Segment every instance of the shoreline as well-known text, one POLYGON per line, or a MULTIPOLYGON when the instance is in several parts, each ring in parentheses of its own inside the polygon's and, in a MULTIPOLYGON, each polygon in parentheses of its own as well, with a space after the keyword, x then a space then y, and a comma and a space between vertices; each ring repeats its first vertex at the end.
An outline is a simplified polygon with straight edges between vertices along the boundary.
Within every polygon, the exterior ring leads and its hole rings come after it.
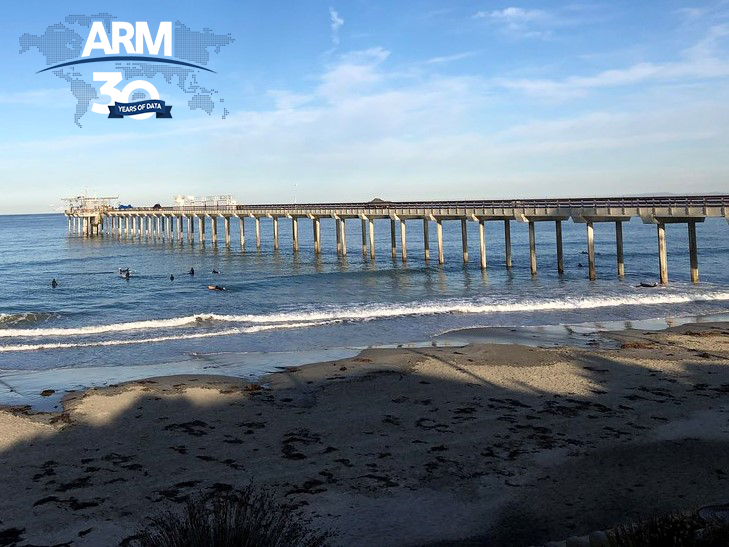
POLYGON ((0 371, 0 410, 27 407, 34 412, 59 412, 63 410, 61 402, 66 393, 113 386, 138 380, 169 376, 218 374, 223 377, 239 378, 254 382, 278 370, 298 366, 304 366, 355 356, 364 351, 376 349, 384 349, 462 346, 472 344, 516 344, 534 347, 617 347, 617 343, 610 333, 634 330, 658 331, 681 325, 729 321, 729 312, 706 315, 671 317, 626 321, 589 322, 565 324, 509 327, 492 326, 459 328, 434 334, 427 340, 374 346, 336 347, 307 351, 197 353, 175 360, 140 365, 67 367, 38 370, 6 369, 0 371))
POLYGON ((729 323, 686 324, 662 331, 604 332, 621 347, 536 347, 508 344, 486 344, 368 349, 350 357, 285 369, 265 376, 258 385, 236 378, 204 375, 151 378, 67 395, 61 413, 38 413, 0 408, 0 463, 14 473, 6 478, 7 489, 18 494, 0 501, 2 527, 20 530, 23 543, 90 545, 130 538, 147 517, 197 492, 210 493, 245 487, 250 481, 269 490, 318 528, 335 531, 333 545, 443 545, 452 542, 519 547, 580 535, 645 516, 729 501, 729 418, 729 323))

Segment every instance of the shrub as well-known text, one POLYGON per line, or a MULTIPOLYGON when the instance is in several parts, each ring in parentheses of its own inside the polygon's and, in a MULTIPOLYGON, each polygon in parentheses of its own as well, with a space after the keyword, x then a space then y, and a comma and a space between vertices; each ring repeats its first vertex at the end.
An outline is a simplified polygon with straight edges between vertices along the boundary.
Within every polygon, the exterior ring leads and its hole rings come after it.
POLYGON ((675 513, 617 527, 608 533, 610 547, 726 547, 729 543, 729 523, 718 520, 708 521, 704 520, 695 513, 689 514, 675 513))
POLYGON ((180 514, 167 510, 152 518, 149 526, 140 530, 137 536, 137 544, 141 547, 293 547, 316 547, 324 545, 330 534, 317 532, 298 519, 291 509, 275 503, 269 494, 249 486, 243 491, 216 494, 211 497, 200 495, 189 498, 180 514))

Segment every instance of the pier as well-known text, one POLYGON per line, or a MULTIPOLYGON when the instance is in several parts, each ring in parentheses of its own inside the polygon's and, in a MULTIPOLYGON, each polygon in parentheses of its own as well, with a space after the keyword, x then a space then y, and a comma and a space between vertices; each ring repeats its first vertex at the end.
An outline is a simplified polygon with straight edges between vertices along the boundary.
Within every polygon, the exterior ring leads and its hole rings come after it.
POLYGON ((197 239, 201 243, 207 242, 206 225, 210 226, 210 242, 218 246, 219 223, 222 219, 225 246, 231 246, 231 224, 238 220, 240 248, 246 248, 245 217, 255 221, 255 247, 261 249, 261 221, 270 222, 274 250, 279 249, 279 222, 291 221, 293 252, 299 252, 299 220, 311 221, 315 254, 321 254, 321 219, 330 218, 334 220, 337 253, 345 257, 348 251, 346 229, 347 221, 361 222, 361 253, 375 259, 375 219, 390 219, 391 257, 398 258, 397 235, 399 224, 401 261, 408 262, 406 221, 422 221, 425 262, 430 260, 430 222, 436 225, 437 260, 442 265, 445 261, 443 242, 443 222, 460 222, 463 262, 469 262, 468 222, 479 223, 479 254, 481 269, 487 268, 486 222, 502 223, 506 268, 512 268, 511 237, 511 221, 527 223, 529 234, 529 262, 532 275, 537 275, 536 229, 547 223, 554 224, 557 261, 555 267, 560 275, 564 272, 562 244, 562 223, 566 221, 585 225, 588 263, 587 274, 590 280, 596 279, 594 232, 600 224, 615 223, 616 272, 619 277, 624 277, 623 236, 622 223, 637 217, 645 224, 656 225, 660 284, 669 283, 665 224, 686 224, 688 232, 691 280, 698 283, 699 274, 696 224, 710 217, 724 217, 729 223, 729 195, 702 196, 637 197, 501 200, 393 202, 379 200, 355 203, 228 205, 224 204, 188 205, 123 208, 110 205, 113 198, 72 198, 65 212, 70 232, 88 236, 108 235, 123 238, 140 238, 193 243, 197 239))

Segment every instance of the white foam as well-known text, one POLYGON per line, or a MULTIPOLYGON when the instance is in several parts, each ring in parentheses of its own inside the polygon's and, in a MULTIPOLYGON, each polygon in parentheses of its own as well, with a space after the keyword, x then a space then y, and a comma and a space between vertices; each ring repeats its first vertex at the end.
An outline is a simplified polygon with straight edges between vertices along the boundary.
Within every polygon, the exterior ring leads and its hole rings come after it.
POLYGON ((172 335, 138 339, 108 340, 71 343, 60 342, 58 343, 24 344, 0 346, 0 353, 45 350, 65 349, 89 347, 119 346, 165 342, 170 341, 186 340, 242 334, 247 334, 276 329, 289 329, 310 327, 333 323, 337 321, 327 321, 325 322, 306 322, 292 323, 285 325, 261 325, 244 328, 235 328, 212 332, 172 335))
MULTIPOLYGON (((255 315, 239 315, 201 314, 168 319, 150 320, 72 328, 0 329, 0 338, 41 337, 45 336, 58 337, 83 336, 139 330, 148 331, 205 325, 210 327, 215 323, 236 323, 252 325, 280 325, 304 322, 341 321, 366 321, 411 316, 446 314, 479 314, 571 310, 626 306, 644 306, 711 301, 729 301, 729 291, 690 293, 669 292, 656 288, 652 294, 640 294, 621 296, 528 300, 501 302, 490 300, 442 300, 436 303, 415 303, 403 305, 356 305, 309 311, 294 311, 255 315)), ((197 333, 203 335, 216 333, 197 333)))
POLYGON ((192 325, 199 322, 211 321, 212 317, 209 313, 199 315, 157 320, 147 320, 112 324, 70 328, 49 328, 27 329, 0 329, 0 337, 60 336, 78 336, 100 334, 111 332, 120 332, 138 330, 148 330, 172 328, 192 325))

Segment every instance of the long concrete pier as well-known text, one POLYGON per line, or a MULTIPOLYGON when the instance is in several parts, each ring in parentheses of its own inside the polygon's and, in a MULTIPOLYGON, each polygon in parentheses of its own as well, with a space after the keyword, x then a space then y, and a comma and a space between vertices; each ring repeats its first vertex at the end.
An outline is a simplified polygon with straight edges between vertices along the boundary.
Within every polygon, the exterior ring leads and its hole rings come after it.
POLYGON ((558 274, 564 273, 562 242, 562 222, 570 220, 586 226, 586 235, 589 279, 596 279, 594 231, 600 223, 615 223, 617 276, 624 277, 623 238, 622 223, 637 217, 644 223, 657 225, 659 279, 662 284, 668 283, 668 268, 665 224, 687 224, 692 282, 699 282, 696 224, 709 217, 724 217, 729 223, 729 195, 587 198, 515 200, 392 202, 378 200, 362 203, 279 204, 246 205, 118 208, 106 207, 72 207, 66 210, 69 231, 89 236, 105 234, 120 237, 137 237, 194 242, 196 224, 200 243, 206 241, 206 223, 210 218, 211 242, 217 246, 219 218, 224 222, 225 246, 231 246, 231 222, 238 219, 241 248, 246 246, 244 218, 255 220, 256 249, 261 247, 261 219, 271 219, 274 249, 279 249, 279 223, 283 218, 291 222, 293 252, 299 252, 299 220, 311 219, 315 254, 321 254, 321 218, 335 219, 336 253, 347 256, 346 224, 348 220, 360 220, 362 229, 362 255, 375 259, 375 219, 390 219, 391 255, 397 257, 397 225, 400 232, 400 253, 402 261, 408 261, 406 221, 421 220, 423 228, 424 260, 430 260, 430 222, 435 222, 439 264, 444 263, 443 222, 460 221, 463 263, 469 261, 467 223, 478 222, 480 263, 483 269, 487 267, 485 222, 503 223, 506 268, 512 268, 511 237, 511 221, 528 223, 531 273, 537 276, 536 224, 554 222, 558 274))

